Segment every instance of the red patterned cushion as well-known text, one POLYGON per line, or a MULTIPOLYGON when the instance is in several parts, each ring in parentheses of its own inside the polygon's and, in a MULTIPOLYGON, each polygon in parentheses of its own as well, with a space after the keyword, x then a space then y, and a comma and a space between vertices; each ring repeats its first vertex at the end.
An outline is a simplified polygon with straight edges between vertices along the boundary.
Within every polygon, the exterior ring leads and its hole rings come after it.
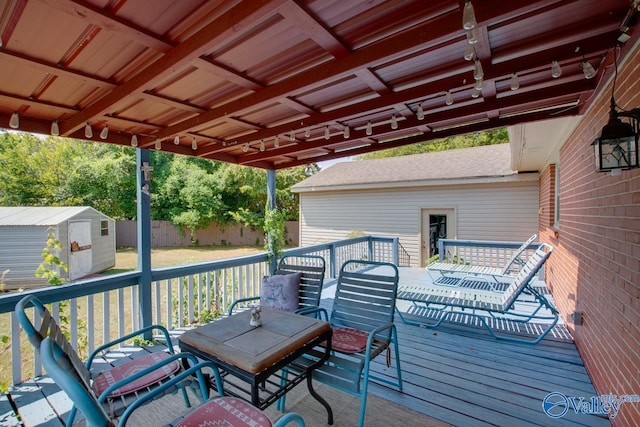
MULTIPOLYGON (((99 395, 110 386, 147 368, 168 358, 169 354, 165 352, 156 352, 130 361, 121 365, 115 367, 111 370, 99 373, 94 382, 95 391, 99 395)), ((128 394, 154 384, 163 379, 168 377, 180 369, 180 365, 178 361, 173 361, 119 388, 112 392, 109 396, 118 396, 128 394)))
POLYGON ((271 421, 266 417, 262 411, 239 399, 228 397, 222 397, 207 402, 200 406, 190 413, 175 426, 178 427, 191 427, 210 426, 239 427, 243 426, 258 427, 272 427, 271 421))
POLYGON ((367 341, 369 334, 364 331, 352 328, 348 328, 333 328, 332 345, 332 349, 347 353, 357 353, 365 350, 367 341))

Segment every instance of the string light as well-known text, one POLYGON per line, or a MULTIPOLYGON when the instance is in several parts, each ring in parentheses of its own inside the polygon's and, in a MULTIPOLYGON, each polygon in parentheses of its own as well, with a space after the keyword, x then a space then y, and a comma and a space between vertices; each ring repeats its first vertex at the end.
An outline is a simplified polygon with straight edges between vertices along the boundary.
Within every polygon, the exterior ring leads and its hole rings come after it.
POLYGON ((244 153, 245 152, 246 153, 248 151, 249 147, 249 143, 248 142, 244 144, 242 149, 244 153))
POLYGON ((91 125, 87 122, 85 126, 85 137, 87 138, 91 138, 93 137, 93 133, 91 125))
POLYGON ((517 90, 519 87, 519 80, 518 76, 516 72, 512 73, 510 84, 510 89, 513 91, 517 90))
POLYGON ((327 125, 325 128, 324 135, 324 139, 326 140, 330 139, 330 133, 329 128, 327 125))
POLYGON ((472 93, 472 98, 474 98, 474 99, 479 97, 481 93, 481 91, 476 88, 475 87, 472 93))
POLYGON ((472 7, 471 1, 467 0, 465 3, 463 10, 463 20, 462 25, 464 30, 470 30, 476 27, 477 23, 473 6, 472 7))
POLYGON ((175 145, 179 145, 180 143, 180 138, 177 134, 174 138, 174 141, 173 141, 175 145))
POLYGON ((474 45, 475 44, 478 42, 478 37, 476 27, 474 27, 474 28, 468 31, 467 32, 467 40, 468 44, 474 45))
POLYGON ((474 73, 473 75, 475 80, 479 80, 483 78, 484 74, 482 65, 480 61, 476 59, 474 67, 474 73))
POLYGON ((13 112, 13 114, 12 114, 9 122, 9 126, 13 129, 18 129, 19 127, 19 116, 18 112, 13 112))
POLYGON ((197 142, 195 137, 192 137, 192 140, 191 147, 193 150, 197 150, 198 147, 197 142))
POLYGON ((392 114, 391 121, 391 129, 395 129, 394 130, 398 128, 398 125, 397 120, 395 114, 392 114))
POLYGON ((310 127, 306 127, 305 132, 304 134, 305 138, 309 138, 310 136, 310 127))
POLYGON ((279 136, 277 134, 274 139, 274 146, 275 148, 279 148, 280 144, 279 136))
POLYGON ((553 78, 557 78, 561 76, 562 72, 561 68, 557 60, 553 60, 551 64, 551 68, 552 72, 551 74, 553 78))
POLYGON ((582 64, 582 70, 585 78, 588 79, 595 77, 596 73, 596 72, 592 65, 587 61, 583 61, 582 64))
POLYGON ((453 103, 453 99, 452 94, 450 90, 449 89, 446 93, 445 100, 446 105, 452 105, 453 103))
POLYGON ((419 105, 417 111, 417 119, 419 120, 423 120, 424 118, 424 111, 422 105, 419 105))
POLYGON ((59 136, 59 125, 57 120, 56 120, 52 122, 51 129, 51 135, 54 136, 59 136))
POLYGON ((349 126, 345 126, 343 131, 343 135, 344 139, 349 139, 350 137, 350 130, 349 126))
POLYGON ((470 44, 468 43, 465 48, 464 57, 465 60, 467 61, 471 61, 473 58, 475 51, 474 53, 474 48, 473 44, 470 44))
POLYGON ((290 141, 293 141, 291 142, 295 141, 295 131, 293 130, 291 130, 290 135, 290 141))
POLYGON ((131 140, 131 146, 133 147, 137 147, 138 145, 138 139, 136 134, 133 134, 131 140))
POLYGON ((156 150, 160 150, 162 149, 161 142, 159 139, 156 139, 155 144, 155 148, 156 150))
POLYGON ((263 152, 265 151, 265 146, 264 139, 261 139, 259 147, 259 149, 262 153, 263 152))
POLYGON ((371 121, 368 121, 366 126, 366 130, 365 132, 367 136, 373 135, 372 134, 372 126, 371 121))
POLYGON ((107 139, 109 132, 109 127, 108 125, 104 125, 106 126, 101 130, 100 137, 102 140, 107 139))
POLYGON ((474 88, 475 89, 479 91, 481 91, 483 88, 483 80, 481 79, 475 81, 474 88))

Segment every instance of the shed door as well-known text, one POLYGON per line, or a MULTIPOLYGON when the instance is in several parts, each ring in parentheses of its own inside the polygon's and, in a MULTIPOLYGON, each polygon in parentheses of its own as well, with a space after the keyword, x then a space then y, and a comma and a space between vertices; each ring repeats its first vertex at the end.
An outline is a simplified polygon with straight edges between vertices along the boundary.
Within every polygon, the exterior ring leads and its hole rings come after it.
POLYGON ((91 229, 91 220, 85 221, 77 221, 69 222, 69 240, 70 244, 69 259, 69 276, 70 280, 75 280, 91 273, 92 269, 92 252, 91 229))
POLYGON ((429 208, 422 209, 421 216, 422 252, 422 266, 425 266, 427 259, 434 255, 438 255, 438 240, 442 238, 447 238, 451 239, 456 238, 456 232, 455 209, 436 209, 429 208))

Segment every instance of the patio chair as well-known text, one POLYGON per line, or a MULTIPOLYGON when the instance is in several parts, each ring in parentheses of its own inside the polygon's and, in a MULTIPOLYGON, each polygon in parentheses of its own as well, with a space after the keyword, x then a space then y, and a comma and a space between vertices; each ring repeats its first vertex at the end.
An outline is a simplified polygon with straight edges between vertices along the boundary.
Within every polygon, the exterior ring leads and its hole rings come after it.
MULTIPOLYGON (((458 263, 442 262, 436 262, 429 264, 426 268, 429 273, 434 272, 438 272, 442 276, 452 273, 463 273, 469 275, 481 275, 492 276, 496 281, 500 281, 497 277, 508 275, 515 275, 520 269, 515 267, 522 267, 526 261, 522 259, 521 255, 538 236, 534 233, 517 249, 514 251, 508 261, 501 267, 492 267, 458 263)), ((446 280, 441 283, 447 284, 446 280)), ((433 278, 437 281, 439 277, 433 278)))
MULTIPOLYGON (((359 427, 364 425, 368 386, 370 379, 397 387, 402 392, 402 382, 397 334, 394 322, 395 303, 399 276, 397 267, 390 263, 353 260, 343 263, 339 274, 333 305, 328 319, 333 329, 332 352, 327 362, 313 371, 313 379, 331 386, 360 398, 359 427), (391 345, 395 353, 397 381, 370 373, 371 360, 386 351, 387 368, 391 365, 391 345)), ((295 369, 296 363, 306 365, 319 358, 323 350, 319 349, 309 358, 298 359, 290 369, 295 369)), ((300 314, 309 315, 319 313, 327 320, 327 313, 325 309, 317 307, 300 310, 300 314)), ((284 411, 285 400, 283 396, 279 403, 279 409, 284 411)))
MULTIPOLYGON (((298 310, 309 307, 315 307, 319 305, 320 298, 323 286, 325 271, 326 267, 324 258, 316 255, 290 255, 280 259, 275 275, 282 275, 299 274, 299 286, 296 290, 298 295, 297 300, 297 304, 293 304, 294 310, 298 310)), ((260 296, 239 299, 233 302, 228 311, 228 316, 242 308, 246 308, 249 304, 258 302, 261 298, 260 296)))
POLYGON ((122 415, 117 419, 109 415, 103 404, 102 396, 98 397, 82 378, 82 373, 77 371, 71 363, 66 342, 61 346, 50 337, 46 337, 41 343, 40 350, 42 362, 47 372, 56 383, 71 399, 83 415, 89 427, 124 426, 135 412, 147 421, 149 425, 158 424, 183 427, 209 425, 270 427, 268 426, 283 427, 290 422, 295 422, 298 427, 305 427, 305 422, 299 414, 293 412, 286 414, 274 425, 262 411, 239 399, 231 397, 221 397, 208 400, 209 385, 207 373, 203 370, 208 367, 213 371, 217 384, 221 385, 217 368, 212 362, 201 362, 190 367, 138 399, 128 406, 122 415), (181 383, 190 382, 194 375, 197 380, 197 390, 204 403, 177 417, 174 413, 163 414, 157 407, 152 408, 144 406, 151 401, 167 394, 171 389, 182 388, 181 383), (161 421, 162 414, 171 419, 161 421), (144 411, 140 415, 136 411, 144 411))
POLYGON ((511 278, 507 288, 503 291, 499 291, 479 289, 465 285, 464 281, 470 279, 464 279, 456 286, 443 286, 436 283, 430 284, 419 284, 408 286, 403 286, 399 298, 417 303, 422 303, 429 309, 433 311, 436 321, 432 323, 408 321, 399 313, 402 320, 406 323, 411 323, 432 328, 436 328, 446 319, 454 322, 458 319, 462 319, 466 315, 474 317, 486 328, 493 337, 505 340, 535 344, 542 340, 551 329, 555 326, 559 319, 558 311, 532 284, 534 278, 554 250, 550 245, 542 243, 521 269, 515 278, 511 278), (502 334, 496 334, 487 319, 532 325, 533 321, 540 321, 543 328, 537 337, 531 340, 502 334), (525 303, 530 306, 527 312, 515 311, 515 302, 525 303), (548 314, 539 314, 542 310, 546 310, 548 314), (526 297, 521 296, 526 293, 526 297))
MULTIPOLYGON (((16 306, 16 314, 29 340, 36 350, 40 351, 44 340, 49 337, 65 355, 68 370, 73 370, 85 388, 98 397, 99 402, 107 408, 110 415, 114 417, 120 416, 125 410, 130 405, 142 395, 159 386, 179 374, 183 366, 195 365, 198 361, 194 355, 187 353, 175 353, 168 331, 160 325, 153 325, 134 332, 96 348, 84 364, 49 311, 33 294, 20 299, 16 306), (154 331, 159 331, 164 340, 163 351, 140 351, 125 362, 112 366, 108 354, 109 349, 134 338, 154 331), (29 316, 27 312, 29 306, 34 306, 33 316, 29 316)), ((71 410, 67 424, 72 426, 77 409, 75 404, 71 410)), ((186 408, 191 406, 185 389, 182 390, 186 408)))

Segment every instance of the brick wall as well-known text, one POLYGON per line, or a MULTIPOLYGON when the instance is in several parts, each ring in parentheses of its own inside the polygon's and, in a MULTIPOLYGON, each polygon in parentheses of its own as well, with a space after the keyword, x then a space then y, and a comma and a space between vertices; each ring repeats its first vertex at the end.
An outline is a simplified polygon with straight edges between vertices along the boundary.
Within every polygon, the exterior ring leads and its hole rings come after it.
MULTIPOLYGON (((595 172, 594 152, 591 144, 607 121, 611 90, 611 82, 586 113, 581 123, 560 150, 560 218, 558 231, 552 228, 553 223, 546 214, 554 199, 546 191, 553 188, 553 165, 544 171, 541 178, 541 208, 540 231, 541 239, 553 245, 555 249, 547 264, 546 277, 553 290, 554 298, 563 317, 572 331, 581 356, 599 394, 640 394, 640 169, 622 172, 620 176, 595 172), (572 325, 570 316, 575 310, 583 314, 583 325, 572 325)), ((640 106, 640 47, 636 46, 635 50, 619 69, 615 95, 617 105, 627 110, 640 106)), ((640 425, 640 403, 624 403, 616 419, 611 420, 614 426, 640 425)))

